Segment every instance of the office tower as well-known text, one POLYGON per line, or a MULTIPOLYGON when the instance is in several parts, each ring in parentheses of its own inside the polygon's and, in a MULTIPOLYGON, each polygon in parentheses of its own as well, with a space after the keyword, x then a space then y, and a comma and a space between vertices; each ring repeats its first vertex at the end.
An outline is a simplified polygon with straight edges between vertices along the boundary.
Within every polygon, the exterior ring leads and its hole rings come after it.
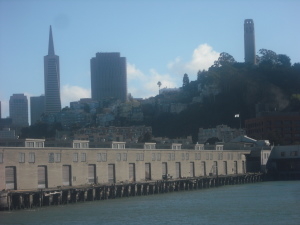
POLYGON ((96 57, 91 58, 91 85, 92 99, 98 101, 106 99, 117 99, 123 102, 127 101, 127 82, 126 61, 126 57, 120 57, 120 53, 96 53, 96 57))
POLYGON ((10 97, 9 106, 9 111, 10 117, 12 120, 12 125, 16 127, 23 127, 28 126, 28 103, 27 96, 26 96, 23 94, 14 94, 10 97))
POLYGON ((57 113, 61 111, 60 87, 60 77, 59 60, 59 56, 55 55, 54 48, 52 33, 52 29, 50 25, 49 41, 48 50, 48 55, 44 56, 44 75, 45 97, 45 113, 52 114, 53 114, 57 113))
POLYGON ((40 120, 41 115, 44 113, 45 96, 41 95, 42 96, 36 96, 30 97, 30 105, 31 121, 31 125, 35 124, 38 120, 40 120))
POLYGON ((244 44, 245 62, 247 63, 256 64, 256 57, 255 42, 255 38, 254 23, 252 19, 246 19, 244 22, 244 44))

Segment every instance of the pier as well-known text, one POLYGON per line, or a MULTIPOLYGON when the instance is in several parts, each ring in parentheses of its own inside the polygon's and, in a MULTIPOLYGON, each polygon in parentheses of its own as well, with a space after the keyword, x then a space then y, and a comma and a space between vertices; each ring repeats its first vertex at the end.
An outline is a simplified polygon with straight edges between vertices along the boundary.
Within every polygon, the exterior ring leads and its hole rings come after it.
POLYGON ((79 202, 105 200, 118 198, 140 196, 166 193, 171 192, 188 191, 201 189, 218 187, 226 185, 235 185, 259 182, 264 181, 264 174, 260 173, 253 174, 244 174, 215 176, 199 177, 175 179, 170 179, 166 178, 161 180, 132 183, 100 184, 77 186, 70 186, 66 187, 60 186, 56 188, 28 190, 18 190, 0 191, 0 210, 14 210, 29 209, 39 207, 67 204, 73 204, 79 202))

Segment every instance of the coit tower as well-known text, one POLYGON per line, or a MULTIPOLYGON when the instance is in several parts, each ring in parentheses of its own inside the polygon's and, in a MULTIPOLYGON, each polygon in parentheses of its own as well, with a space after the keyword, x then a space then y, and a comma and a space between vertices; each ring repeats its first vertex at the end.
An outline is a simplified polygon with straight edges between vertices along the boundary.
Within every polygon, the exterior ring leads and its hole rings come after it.
POLYGON ((252 19, 245 19, 244 24, 244 46, 245 62, 247 63, 256 64, 256 59, 255 42, 255 38, 254 23, 252 19))

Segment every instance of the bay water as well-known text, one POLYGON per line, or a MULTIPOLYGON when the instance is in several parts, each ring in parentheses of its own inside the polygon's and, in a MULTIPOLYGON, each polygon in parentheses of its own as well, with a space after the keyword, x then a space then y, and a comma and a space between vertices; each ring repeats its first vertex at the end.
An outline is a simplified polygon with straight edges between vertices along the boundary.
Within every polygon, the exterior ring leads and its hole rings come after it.
POLYGON ((4 211, 0 212, 0 224, 33 225, 48 225, 52 224, 73 225, 106 224, 110 225, 121 224, 208 224, 294 224, 300 224, 300 181, 277 181, 275 182, 263 182, 251 184, 224 186, 216 188, 189 191, 173 192, 173 193, 105 200, 64 205, 36 208, 28 210, 24 210, 4 211))

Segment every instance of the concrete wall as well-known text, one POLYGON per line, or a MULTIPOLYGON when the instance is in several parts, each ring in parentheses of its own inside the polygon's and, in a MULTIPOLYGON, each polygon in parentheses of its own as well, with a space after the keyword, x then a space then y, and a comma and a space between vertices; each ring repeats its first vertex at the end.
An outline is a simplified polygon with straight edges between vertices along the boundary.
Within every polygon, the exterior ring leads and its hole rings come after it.
POLYGON ((176 175, 176 168, 175 163, 180 161, 181 167, 181 177, 190 177, 190 162, 194 162, 194 176, 204 176, 201 165, 201 161, 206 163, 206 176, 214 172, 214 162, 217 162, 218 168, 218 175, 225 175, 224 168, 224 161, 227 161, 227 174, 235 174, 235 161, 237 165, 237 174, 245 173, 246 158, 244 154, 249 154, 249 151, 238 151, 194 150, 175 150, 167 149, 163 150, 127 149, 82 149, 60 148, 11 148, 8 147, 4 148, 0 148, 0 190, 6 189, 5 167, 15 166, 16 170, 16 189, 37 189, 38 181, 38 166, 47 166, 48 188, 60 186, 63 186, 62 179, 62 171, 63 165, 67 165, 71 166, 71 178, 72 186, 83 185, 88 184, 88 165, 93 163, 96 167, 96 182, 101 184, 108 183, 108 164, 115 164, 115 179, 117 183, 122 182, 129 182, 129 163, 135 163, 135 172, 136 182, 145 181, 145 163, 151 163, 151 180, 162 180, 162 162, 167 163, 168 174, 174 178, 176 175), (61 153, 61 158, 60 162, 49 162, 49 153, 61 153), (107 161, 98 161, 98 153, 107 154, 107 161), (29 154, 34 152, 35 158, 34 162, 29 162, 29 154), (20 153, 25 153, 25 162, 19 162, 20 153), (73 153, 78 153, 78 162, 73 162, 73 153), (86 154, 86 161, 82 162, 81 157, 82 152, 86 154))

